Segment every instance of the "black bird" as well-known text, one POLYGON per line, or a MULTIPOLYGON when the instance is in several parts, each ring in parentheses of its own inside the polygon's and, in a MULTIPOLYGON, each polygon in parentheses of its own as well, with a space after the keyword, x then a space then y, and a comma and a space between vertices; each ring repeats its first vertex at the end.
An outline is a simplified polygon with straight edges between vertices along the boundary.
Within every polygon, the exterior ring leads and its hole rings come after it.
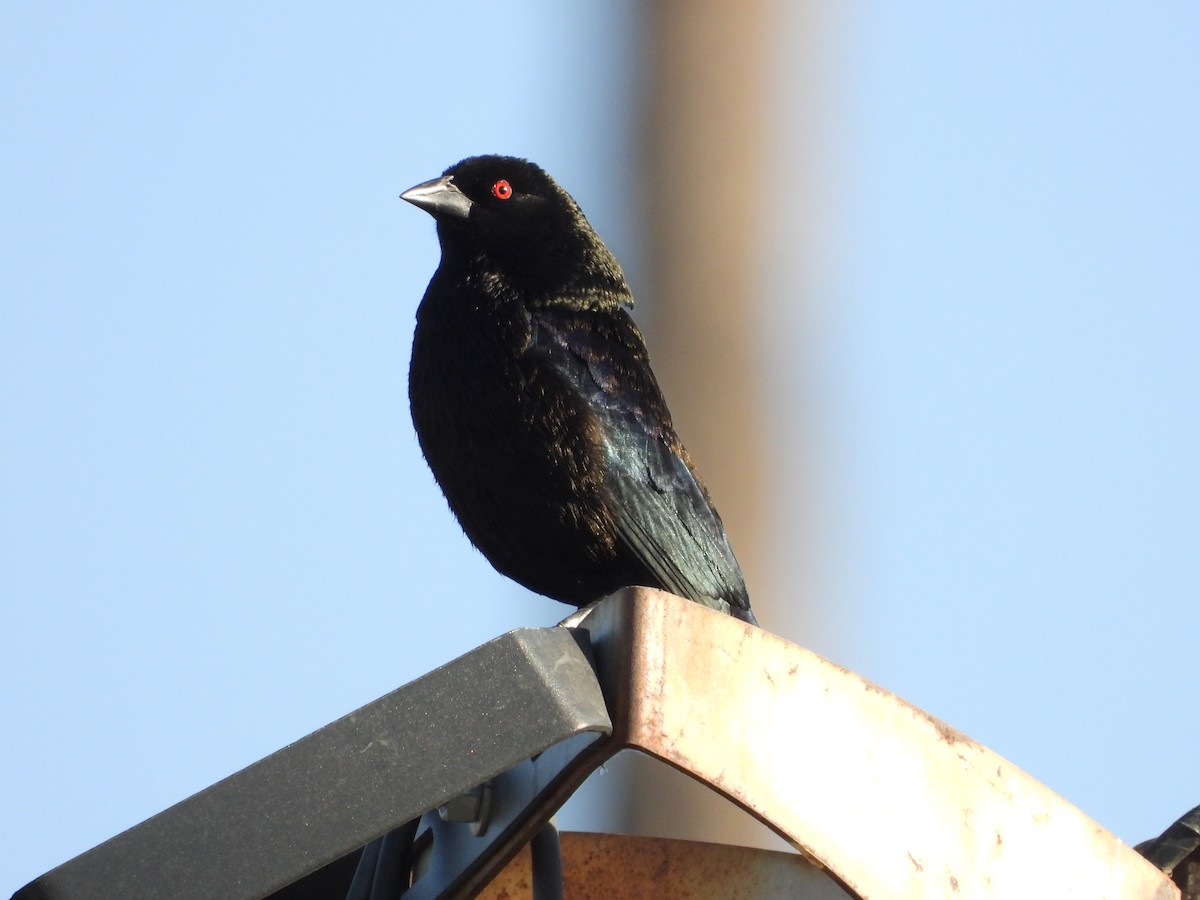
POLYGON ((658 587, 755 624, 743 576, 712 503, 675 431, 640 333, 624 308, 634 302, 621 269, 572 198, 537 165, 514 157, 480 156, 464 160, 400 196, 435 217, 442 258, 418 309, 409 378, 411 412, 421 448, 450 506, 470 540, 498 570, 531 590, 580 607, 627 585, 658 587))

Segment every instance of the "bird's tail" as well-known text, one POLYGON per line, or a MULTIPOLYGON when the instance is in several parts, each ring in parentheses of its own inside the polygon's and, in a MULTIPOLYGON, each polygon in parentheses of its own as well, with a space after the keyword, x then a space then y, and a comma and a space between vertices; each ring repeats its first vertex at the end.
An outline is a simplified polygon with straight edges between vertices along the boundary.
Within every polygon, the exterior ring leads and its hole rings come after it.
POLYGON ((758 622, 753 612, 748 606, 744 608, 731 604, 730 607, 730 614, 735 618, 755 626, 760 627, 758 622))

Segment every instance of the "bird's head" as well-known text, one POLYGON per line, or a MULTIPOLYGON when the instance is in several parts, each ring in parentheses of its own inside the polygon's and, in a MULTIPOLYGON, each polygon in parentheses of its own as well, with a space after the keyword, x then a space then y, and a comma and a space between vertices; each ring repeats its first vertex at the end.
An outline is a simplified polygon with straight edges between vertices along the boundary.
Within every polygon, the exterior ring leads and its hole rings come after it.
POLYGON ((493 155, 468 158, 448 168, 442 176, 406 190, 400 197, 433 215, 436 221, 444 260, 480 265, 520 290, 530 303, 563 303, 607 307, 631 303, 628 287, 620 267, 569 194, 538 166, 520 158, 493 155))

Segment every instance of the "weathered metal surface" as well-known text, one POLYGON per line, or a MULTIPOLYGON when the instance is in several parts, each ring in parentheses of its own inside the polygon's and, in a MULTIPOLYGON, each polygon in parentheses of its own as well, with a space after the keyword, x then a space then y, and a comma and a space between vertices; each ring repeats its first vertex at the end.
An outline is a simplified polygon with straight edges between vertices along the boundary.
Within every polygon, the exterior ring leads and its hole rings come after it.
MULTIPOLYGON (((572 900, 664 900, 671 897, 698 900, 845 900, 849 896, 818 868, 798 855, 757 849, 651 837, 582 833, 562 833, 563 896, 572 900)), ((523 850, 479 895, 479 900, 526 900, 533 895, 529 850, 523 850)))
POLYGON ((598 606, 582 624, 591 634, 615 729, 610 741, 651 753, 716 789, 770 826, 863 898, 1006 897, 1150 898, 1168 900, 1180 896, 1169 879, 1111 833, 1006 760, 951 727, 866 680, 776 636, 662 592, 636 588, 598 606))
MULTIPOLYGON (((16 894, 20 900, 121 897, 261 897, 474 786, 492 779, 491 811, 486 825, 433 821, 432 839, 444 852, 413 885, 413 895, 468 897, 491 878, 597 765, 625 747, 654 755, 717 790, 769 825, 860 898, 1061 897, 1171 900, 1180 894, 1167 876, 1074 807, 986 748, 877 686, 774 635, 663 592, 636 588, 607 599, 580 619, 591 643, 599 684, 575 633, 565 628, 530 630, 507 635, 305 738, 38 879, 16 894)), ((660 855, 649 876, 664 896, 676 895, 674 856, 660 855)), ((738 849, 708 847, 712 860, 738 849)), ((609 884, 602 896, 620 897, 609 884)))
POLYGON ((418 874, 405 896, 406 900, 432 900, 444 897, 469 897, 490 880, 495 872, 523 847, 609 753, 592 733, 575 736, 504 772, 491 782, 491 814, 487 827, 477 835, 469 825, 445 821, 436 814, 426 814, 422 820, 418 843, 430 842, 418 861, 418 874))
POLYGON ((372 839, 537 754, 548 759, 557 743, 570 740, 576 748, 611 727, 596 677, 578 636, 566 628, 522 629, 496 639, 294 743, 49 872, 17 892, 15 900, 98 900, 260 898, 347 854, 372 839))

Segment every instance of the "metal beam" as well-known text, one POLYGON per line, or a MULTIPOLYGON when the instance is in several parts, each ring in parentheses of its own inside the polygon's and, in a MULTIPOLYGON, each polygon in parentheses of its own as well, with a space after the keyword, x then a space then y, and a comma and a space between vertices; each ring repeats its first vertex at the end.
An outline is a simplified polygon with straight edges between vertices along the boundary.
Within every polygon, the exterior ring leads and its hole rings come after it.
POLYGON ((1180 895, 1166 875, 1095 822, 1003 758, 889 692, 783 639, 669 594, 635 587, 607 599, 565 628, 522 630, 504 636, 265 759, 49 873, 17 893, 17 899, 260 898, 487 781, 491 792, 489 811, 426 816, 426 851, 407 897, 469 897, 491 879, 596 766, 621 749, 634 748, 665 761, 732 800, 817 862, 851 894, 860 898, 1070 896, 1172 900, 1180 895))
POLYGON ((129 900, 170 897, 176 900, 259 899, 561 742, 582 735, 604 735, 612 728, 587 654, 572 630, 524 629, 503 636, 311 734, 40 877, 14 895, 14 900, 129 900))
POLYGON ((1096 822, 1002 757, 886 690, 779 637, 661 592, 639 589, 600 604, 580 626, 589 630, 606 695, 619 701, 612 709, 615 732, 606 741, 640 749, 702 781, 751 813, 836 877, 853 894, 862 898, 997 897, 1178 898, 1178 891, 1164 874, 1096 822))

